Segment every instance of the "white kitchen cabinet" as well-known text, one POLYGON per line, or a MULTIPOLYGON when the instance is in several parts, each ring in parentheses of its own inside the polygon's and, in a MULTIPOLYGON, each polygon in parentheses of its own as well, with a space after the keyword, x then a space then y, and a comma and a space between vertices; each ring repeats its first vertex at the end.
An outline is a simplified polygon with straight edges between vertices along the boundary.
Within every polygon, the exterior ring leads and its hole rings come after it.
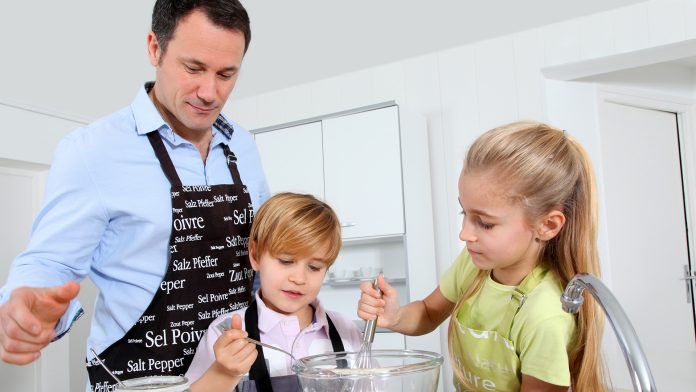
POLYGON ((317 121, 264 133, 256 134, 255 138, 268 183, 272 192, 288 191, 313 194, 320 199, 324 199, 324 183, 321 122, 317 121))
MULTIPOLYGON (((397 291, 400 303, 405 304, 412 300, 425 298, 438 284, 435 261, 427 129, 424 119, 405 110, 393 102, 376 105, 252 131, 255 135, 266 175, 272 192, 293 191, 308 192, 325 199, 336 211, 343 226, 343 247, 335 263, 331 267, 319 297, 328 309, 341 312, 348 318, 355 319, 360 292, 358 287, 361 281, 373 279, 377 271, 383 271, 385 277, 397 291)), ((375 347, 417 349, 441 352, 439 329, 427 335, 414 337, 381 331, 375 338, 375 347)))
POLYGON ((322 123, 325 183, 325 198, 328 203, 334 206, 341 222, 344 238, 360 238, 404 234, 400 144, 399 137, 399 118, 397 105, 350 115, 326 119, 322 123))
POLYGON ((265 173, 272 193, 287 191, 310 193, 328 202, 335 210, 341 222, 343 239, 356 239, 400 235, 404 234, 403 197, 398 106, 389 106, 381 108, 327 118, 296 125, 267 130, 255 131, 257 143, 265 173))

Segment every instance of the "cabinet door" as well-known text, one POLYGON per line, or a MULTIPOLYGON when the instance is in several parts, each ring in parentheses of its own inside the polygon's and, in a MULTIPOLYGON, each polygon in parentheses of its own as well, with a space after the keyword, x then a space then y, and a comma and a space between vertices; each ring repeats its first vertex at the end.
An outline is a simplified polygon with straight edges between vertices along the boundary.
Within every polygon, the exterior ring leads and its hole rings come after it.
POLYGON ((335 208, 343 227, 343 238, 354 238, 404 234, 400 146, 398 109, 396 106, 323 120, 323 139, 325 186, 326 200, 335 208))
POLYGON ((265 174, 272 193, 287 191, 312 194, 320 199, 324 199, 324 183, 322 149, 321 122, 315 122, 256 134, 255 137, 265 174))

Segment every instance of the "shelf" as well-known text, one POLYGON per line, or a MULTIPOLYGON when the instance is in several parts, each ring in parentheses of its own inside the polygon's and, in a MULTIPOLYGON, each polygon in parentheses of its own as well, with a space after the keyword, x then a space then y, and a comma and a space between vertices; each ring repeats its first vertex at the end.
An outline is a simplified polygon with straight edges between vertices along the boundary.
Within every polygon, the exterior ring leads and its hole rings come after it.
POLYGON ((342 241, 344 246, 362 245, 366 245, 383 243, 402 242, 404 238, 404 234, 393 234, 395 235, 375 236, 369 237, 365 237, 343 238, 342 241))
MULTIPOLYGON (((359 277, 353 277, 355 278, 337 279, 328 279, 324 281, 324 284, 337 287, 344 286, 355 286, 359 285, 362 281, 371 281, 375 278, 359 277)), ((387 278, 386 281, 390 284, 402 284, 406 283, 406 278, 387 278)))

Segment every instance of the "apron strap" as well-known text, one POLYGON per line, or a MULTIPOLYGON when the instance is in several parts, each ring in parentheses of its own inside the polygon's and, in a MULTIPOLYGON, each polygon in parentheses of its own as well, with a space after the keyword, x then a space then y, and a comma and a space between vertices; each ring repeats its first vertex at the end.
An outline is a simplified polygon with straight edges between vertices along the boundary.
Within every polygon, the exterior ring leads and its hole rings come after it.
POLYGON ((237 159, 234 153, 230 150, 228 145, 222 142, 222 147, 226 157, 227 164, 233 180, 234 184, 238 185, 242 185, 242 181, 236 163, 237 159))
MULTIPOLYGON (((340 336, 334 324, 327 313, 326 316, 328 324, 329 330, 329 337, 331 341, 332 347, 334 352, 346 352, 340 336)), ((344 358, 340 359, 337 359, 336 363, 338 368, 349 368, 348 360, 344 358)), ((346 357, 343 354, 342 357, 346 357)))
POLYGON ((159 161, 162 168, 170 183, 174 187, 183 185, 168 154, 158 131, 153 131, 146 134, 154 150, 155 154, 159 161))
POLYGON ((331 341, 332 347, 334 352, 341 352, 345 351, 345 349, 340 336, 334 324, 330 318, 328 314, 326 314, 329 330, 329 337, 331 341))
POLYGON ((502 320, 496 329, 499 334, 508 338, 510 338, 513 321, 516 315, 525 302, 529 293, 536 288, 543 278, 545 276, 546 270, 540 266, 536 266, 531 273, 528 274, 518 286, 513 289, 508 307, 502 320))
MULTIPOLYGON (((250 370, 250 378, 255 381, 257 391, 264 392, 273 392, 269 373, 261 345, 256 345, 257 357, 250 370)), ((258 327, 258 308, 256 300, 253 300, 245 312, 245 323, 246 329, 250 337, 260 342, 260 335, 258 327)))
MULTIPOLYGON (((153 148, 163 170, 170 182, 171 186, 182 186, 182 183, 177 173, 173 163, 163 143, 160 135, 158 131, 151 131, 147 136, 153 148)), ((229 148, 227 144, 222 143, 222 147, 225 154, 228 167, 228 169, 235 185, 243 185, 236 163, 237 159, 234 153, 229 148)))

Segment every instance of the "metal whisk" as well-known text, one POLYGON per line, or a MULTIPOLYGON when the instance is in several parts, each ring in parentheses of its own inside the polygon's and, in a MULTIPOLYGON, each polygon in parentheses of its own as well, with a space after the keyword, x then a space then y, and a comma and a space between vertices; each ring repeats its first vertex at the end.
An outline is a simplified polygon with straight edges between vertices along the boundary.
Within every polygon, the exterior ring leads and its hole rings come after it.
MULTIPOLYGON (((367 369, 372 368, 371 351, 371 346, 374 339, 377 323, 377 318, 366 321, 363 336, 363 341, 355 363, 354 368, 363 369, 367 369)), ((373 282, 373 288, 379 291, 377 277, 373 282)))
MULTIPOLYGON (((363 334, 363 341, 353 366, 354 369, 370 369, 373 367, 372 360, 371 347, 375 334, 377 322, 377 317, 373 320, 368 320, 366 322, 363 334)), ((352 385, 351 392, 366 392, 377 391, 371 375, 367 375, 367 378, 360 376, 352 385)), ((376 277, 372 285, 374 289, 379 290, 376 277)))

